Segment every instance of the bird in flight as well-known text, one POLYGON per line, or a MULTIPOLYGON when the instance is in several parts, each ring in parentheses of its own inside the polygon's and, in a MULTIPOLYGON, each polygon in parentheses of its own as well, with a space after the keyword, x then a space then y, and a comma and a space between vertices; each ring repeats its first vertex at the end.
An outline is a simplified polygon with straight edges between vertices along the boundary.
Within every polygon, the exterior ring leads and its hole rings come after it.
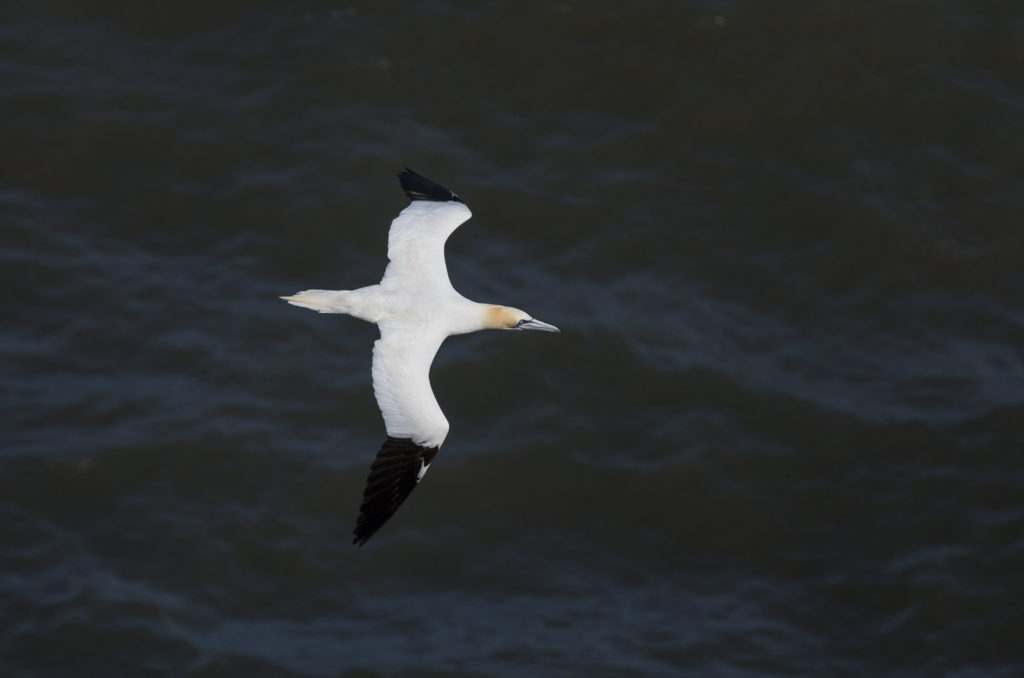
POLYGON ((344 313, 378 325, 381 337, 375 341, 372 356, 372 376, 374 392, 385 423, 387 437, 370 468, 352 543, 361 546, 394 514, 423 477, 448 434, 449 425, 433 394, 429 379, 430 366, 439 347, 448 336, 488 329, 559 331, 555 326, 536 320, 522 310, 506 306, 479 303, 468 300, 451 287, 444 256, 444 244, 456 228, 471 217, 470 210, 455 193, 408 169, 398 175, 400 184, 411 202, 392 222, 388 238, 388 264, 380 283, 354 290, 307 290, 283 297, 288 303, 323 313, 344 313))

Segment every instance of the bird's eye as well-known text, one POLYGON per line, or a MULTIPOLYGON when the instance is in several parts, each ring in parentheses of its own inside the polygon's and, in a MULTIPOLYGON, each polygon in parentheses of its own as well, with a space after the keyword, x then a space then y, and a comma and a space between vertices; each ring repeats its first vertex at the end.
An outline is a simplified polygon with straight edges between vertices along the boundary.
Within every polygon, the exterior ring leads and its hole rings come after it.
POLYGON ((520 327, 528 322, 528 319, 522 319, 517 322, 516 327, 520 327))

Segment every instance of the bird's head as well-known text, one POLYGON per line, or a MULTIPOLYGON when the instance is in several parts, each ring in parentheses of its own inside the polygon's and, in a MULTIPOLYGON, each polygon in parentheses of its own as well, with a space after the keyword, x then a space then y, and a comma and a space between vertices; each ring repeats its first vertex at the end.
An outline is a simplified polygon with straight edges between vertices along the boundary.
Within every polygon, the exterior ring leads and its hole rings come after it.
POLYGON ((504 306, 490 306, 487 312, 487 321, 486 326, 491 329, 522 330, 537 330, 551 332, 560 332, 559 328, 535 319, 525 312, 515 308, 504 306))

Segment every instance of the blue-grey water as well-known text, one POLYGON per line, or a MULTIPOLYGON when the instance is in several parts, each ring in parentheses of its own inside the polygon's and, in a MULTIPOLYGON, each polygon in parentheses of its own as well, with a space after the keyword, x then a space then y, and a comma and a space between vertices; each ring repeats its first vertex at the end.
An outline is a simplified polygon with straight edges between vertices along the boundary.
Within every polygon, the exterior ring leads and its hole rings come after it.
POLYGON ((938 676, 1011 678, 1024 672, 1024 9, 1018 1, 695 0, 680 2, 73 2, 12 0, 0 8, 0 676, 140 677, 609 676, 938 676), (490 332, 448 340, 435 361, 431 379, 452 431, 422 486, 362 550, 350 544, 365 476, 384 435, 369 380, 373 325, 290 307, 276 297, 307 288, 351 288, 375 282, 383 271, 388 223, 406 203, 393 175, 407 165, 457 191, 475 213, 447 244, 452 282, 469 298, 513 305, 562 328, 562 335, 490 332))

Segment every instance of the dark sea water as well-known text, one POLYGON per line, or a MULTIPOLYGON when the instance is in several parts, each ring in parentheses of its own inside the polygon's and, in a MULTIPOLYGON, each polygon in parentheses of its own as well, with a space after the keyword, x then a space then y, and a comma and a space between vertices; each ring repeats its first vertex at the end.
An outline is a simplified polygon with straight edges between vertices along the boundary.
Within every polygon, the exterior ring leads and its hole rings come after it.
POLYGON ((898 676, 1012 677, 1024 675, 1024 12, 1020 1, 724 1, 672 2, 3 2, 0 18, 0 676, 206 677, 545 676, 898 676), (290 307, 276 297, 307 288, 352 288, 376 282, 384 269, 387 225, 406 202, 393 175, 407 165, 457 191, 476 215, 447 244, 451 280, 468 298, 513 305, 562 328, 562 335, 486 332, 447 341, 431 375, 452 430, 423 485, 364 549, 350 545, 364 479, 385 432, 369 385, 373 325, 290 307))

